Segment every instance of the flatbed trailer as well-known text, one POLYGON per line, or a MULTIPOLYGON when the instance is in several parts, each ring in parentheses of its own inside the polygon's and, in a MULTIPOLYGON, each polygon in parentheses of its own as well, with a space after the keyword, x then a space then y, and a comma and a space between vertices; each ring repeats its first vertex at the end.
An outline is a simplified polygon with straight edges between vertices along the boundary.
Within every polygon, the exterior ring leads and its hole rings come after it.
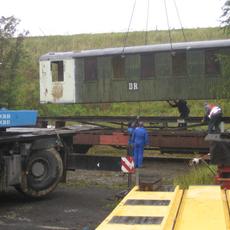
MULTIPOLYGON (((86 153, 91 146, 95 145, 105 145, 114 146, 120 148, 127 148, 128 139, 127 126, 127 122, 131 117, 120 118, 110 117, 96 117, 90 121, 90 117, 76 117, 75 121, 80 119, 82 124, 74 126, 59 127, 71 118, 58 118, 56 123, 58 124, 56 128, 6 128, 0 132, 0 191, 6 191, 9 186, 13 186, 22 193, 34 197, 39 197, 44 196, 53 191, 60 180, 65 180, 67 170, 73 170, 77 168, 77 155, 74 153, 86 153), (95 122, 96 120, 100 122, 105 119, 108 122, 121 125, 120 129, 104 125, 98 126, 95 122)), ((189 153, 209 153, 209 143, 204 140, 207 133, 202 131, 195 131, 172 129, 168 128, 158 129, 150 127, 152 122, 175 122, 175 118, 165 119, 167 118, 158 118, 146 117, 142 119, 148 122, 149 143, 148 148, 154 150, 156 149, 162 152, 189 153)), ((196 122, 201 118, 192 118, 191 122, 196 122)))
MULTIPOLYGON (((204 139, 207 134, 206 132, 198 131, 189 131, 183 130, 179 131, 167 130, 156 130, 148 132, 149 137, 149 141, 148 148, 161 151, 161 153, 208 153, 209 149, 209 143, 206 141, 204 139)), ((75 147, 76 152, 81 153, 86 153, 89 148, 94 145, 107 145, 126 148, 128 141, 128 135, 127 131, 118 130, 112 129, 97 129, 95 130, 88 130, 84 131, 76 132, 73 137, 73 143, 75 147)))
MULTIPOLYGON (((39 197, 44 196, 53 191, 60 180, 65 180, 67 170, 73 170, 77 168, 77 156, 73 153, 86 153, 91 146, 96 145, 108 145, 123 148, 127 148, 128 136, 126 129, 111 129, 89 125, 79 125, 70 127, 56 128, 8 128, 0 132, 0 191, 6 191, 9 186, 13 186, 22 193, 34 197, 39 197)), ((208 152, 208 146, 204 139, 205 133, 195 132, 189 133, 186 131, 175 131, 157 130, 149 132, 149 147, 153 149, 158 149, 162 151, 181 151, 183 152, 188 151, 192 152, 197 151, 204 152, 208 152)))
MULTIPOLYGON (((203 139, 207 135, 207 131, 192 131, 191 127, 203 126, 208 124, 201 123, 203 117, 189 117, 187 121, 187 127, 178 128, 177 124, 178 122, 178 117, 159 117, 145 116, 138 118, 145 123, 145 127, 148 129, 149 139, 149 143, 148 148, 160 150, 163 154, 164 152, 169 153, 208 153, 209 143, 203 139)), ((39 117, 39 121, 45 123, 46 126, 49 121, 56 121, 57 127, 64 126, 67 121, 81 123, 83 128, 85 124, 92 127, 86 130, 77 131, 73 139, 74 151, 78 153, 86 153, 91 146, 96 145, 108 145, 123 148, 127 147, 128 139, 127 126, 130 121, 135 121, 137 118, 136 116, 65 116, 61 117, 39 117)), ((230 123, 230 117, 223 117, 222 121, 227 124, 230 123)))

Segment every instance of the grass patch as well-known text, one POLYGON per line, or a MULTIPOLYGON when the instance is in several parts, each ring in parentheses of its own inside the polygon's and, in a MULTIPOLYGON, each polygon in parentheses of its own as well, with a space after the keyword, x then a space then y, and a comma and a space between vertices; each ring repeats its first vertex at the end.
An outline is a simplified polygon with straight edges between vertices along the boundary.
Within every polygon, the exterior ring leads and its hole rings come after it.
POLYGON ((63 187, 67 187, 80 188, 87 188, 92 187, 103 188, 107 188, 117 190, 122 190, 127 189, 127 185, 123 183, 119 183, 109 184, 101 182, 95 181, 90 181, 79 180, 75 181, 67 182, 66 184, 62 184, 63 187))
POLYGON ((94 145, 94 146, 90 148, 87 154, 90 155, 98 155, 115 156, 125 156, 127 154, 127 150, 126 149, 116 148, 111 146, 101 145, 94 145))
MULTIPOLYGON (((191 185, 210 185, 214 184, 214 176, 210 169, 206 166, 204 165, 200 165, 198 166, 194 166, 194 168, 188 173, 187 174, 176 177, 173 182, 174 185, 179 185, 181 189, 189 189, 187 188, 191 185)), ((210 165, 210 168, 215 171, 216 171, 216 166, 212 165, 210 165)))

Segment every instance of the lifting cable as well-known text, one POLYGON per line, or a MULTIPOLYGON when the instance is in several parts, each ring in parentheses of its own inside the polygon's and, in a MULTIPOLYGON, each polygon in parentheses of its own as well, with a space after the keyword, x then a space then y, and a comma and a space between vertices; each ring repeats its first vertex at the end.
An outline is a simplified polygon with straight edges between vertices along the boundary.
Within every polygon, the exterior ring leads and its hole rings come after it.
POLYGON ((124 53, 127 42, 128 35, 130 28, 134 12, 136 4, 136 0, 134 0, 133 8, 132 11, 128 27, 128 29, 124 38, 123 45, 122 55, 120 56, 124 57, 124 53))
MULTIPOLYGON (((169 21, 168 12, 166 1, 167 0, 164 0, 164 3, 166 15, 168 30, 170 42, 171 48, 171 50, 173 50, 172 43, 172 37, 170 27, 169 21)), ((176 2, 176 0, 173 0, 174 5, 176 10, 177 16, 179 21, 183 36, 185 42, 186 41, 187 41, 184 31, 184 29, 182 25, 182 23, 179 12, 176 2)))
POLYGON ((170 29, 169 20, 167 7, 166 0, 164 0, 164 2, 166 17, 167 21, 168 31, 170 41, 171 51, 173 51, 172 42, 171 30, 170 29))
POLYGON ((178 17, 182 32, 184 39, 184 41, 187 41, 184 31, 184 29, 182 25, 182 23, 179 12, 176 2, 176 0, 173 0, 177 15, 177 17, 178 17))
POLYGON ((145 30, 146 28, 145 35, 145 45, 147 45, 148 41, 148 29, 149 15, 150 1, 151 0, 148 0, 147 7, 147 15, 146 22, 146 26, 145 30))

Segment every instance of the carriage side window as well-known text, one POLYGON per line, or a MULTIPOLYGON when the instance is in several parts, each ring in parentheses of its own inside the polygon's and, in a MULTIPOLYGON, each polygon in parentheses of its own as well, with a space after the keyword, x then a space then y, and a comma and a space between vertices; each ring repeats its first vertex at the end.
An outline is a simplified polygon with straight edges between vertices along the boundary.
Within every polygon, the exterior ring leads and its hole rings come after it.
POLYGON ((154 54, 150 53, 151 54, 142 54, 141 57, 141 78, 150 78, 155 76, 155 72, 154 59, 154 54))
POLYGON ((53 82, 64 81, 64 68, 63 61, 53 61, 55 62, 51 62, 51 68, 52 80, 53 82))
POLYGON ((97 78, 97 58, 95 57, 89 57, 84 59, 84 63, 85 79, 87 81, 96 80, 97 78))
POLYGON ((207 50, 205 53, 205 73, 208 74, 219 74, 220 72, 220 62, 217 56, 217 54, 216 50, 207 50))
POLYGON ((125 68, 125 58, 120 56, 121 55, 112 57, 112 64, 113 74, 113 78, 118 79, 124 78, 125 68))
POLYGON ((190 77, 202 77, 204 74, 204 51, 202 50, 191 50, 187 51, 187 72, 190 77))
POLYGON ((184 52, 175 52, 173 53, 172 54, 172 70, 173 76, 183 76, 187 74, 187 66, 186 53, 184 52))
POLYGON ((155 72, 157 77, 170 77, 172 72, 172 62, 171 53, 169 52, 161 52, 159 53, 155 53, 155 72))

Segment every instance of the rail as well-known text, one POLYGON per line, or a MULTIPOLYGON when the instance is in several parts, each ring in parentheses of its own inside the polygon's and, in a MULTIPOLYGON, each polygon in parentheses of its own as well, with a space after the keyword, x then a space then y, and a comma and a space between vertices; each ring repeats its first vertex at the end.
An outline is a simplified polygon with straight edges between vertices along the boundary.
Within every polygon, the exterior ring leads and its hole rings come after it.
MULTIPOLYGON (((122 157, 118 156, 99 155, 86 155, 84 154, 70 153, 67 160, 68 169, 72 170, 79 169, 97 170, 110 171, 121 171, 121 166, 120 162, 122 157)), ((173 164, 188 164, 191 158, 187 157, 166 157, 160 156, 156 157, 152 156, 154 157, 144 157, 144 164, 147 163, 151 163, 162 162, 166 163, 167 162, 173 164)))
MULTIPOLYGON (((143 116, 139 117, 135 116, 42 116, 38 118, 38 126, 42 127, 46 127, 49 121, 55 121, 55 127, 64 127, 66 122, 77 122, 82 124, 93 125, 106 129, 107 128, 111 129, 119 128, 123 129, 127 127, 129 122, 140 120, 144 122, 146 128, 152 128, 159 129, 172 128, 175 130, 184 130, 188 128, 192 128, 207 125, 207 123, 203 122, 203 117, 190 117, 186 119, 187 127, 178 127, 177 123, 181 121, 180 117, 172 116, 143 116)), ((222 121, 227 124, 230 123, 230 117, 222 117, 222 121)))
MULTIPOLYGON (((69 121, 84 122, 88 121, 95 122, 127 122, 132 121, 137 119, 137 116, 41 116, 37 119, 42 120, 54 120, 69 121)), ((139 119, 140 119, 144 122, 158 122, 156 123, 163 122, 176 122, 180 118, 176 116, 140 116, 139 119)), ((186 120, 190 123, 197 123, 202 121, 203 117, 195 116, 197 117, 190 117, 186 120)), ((226 123, 230 123, 230 117, 224 117, 223 116, 222 121, 226 123)))

